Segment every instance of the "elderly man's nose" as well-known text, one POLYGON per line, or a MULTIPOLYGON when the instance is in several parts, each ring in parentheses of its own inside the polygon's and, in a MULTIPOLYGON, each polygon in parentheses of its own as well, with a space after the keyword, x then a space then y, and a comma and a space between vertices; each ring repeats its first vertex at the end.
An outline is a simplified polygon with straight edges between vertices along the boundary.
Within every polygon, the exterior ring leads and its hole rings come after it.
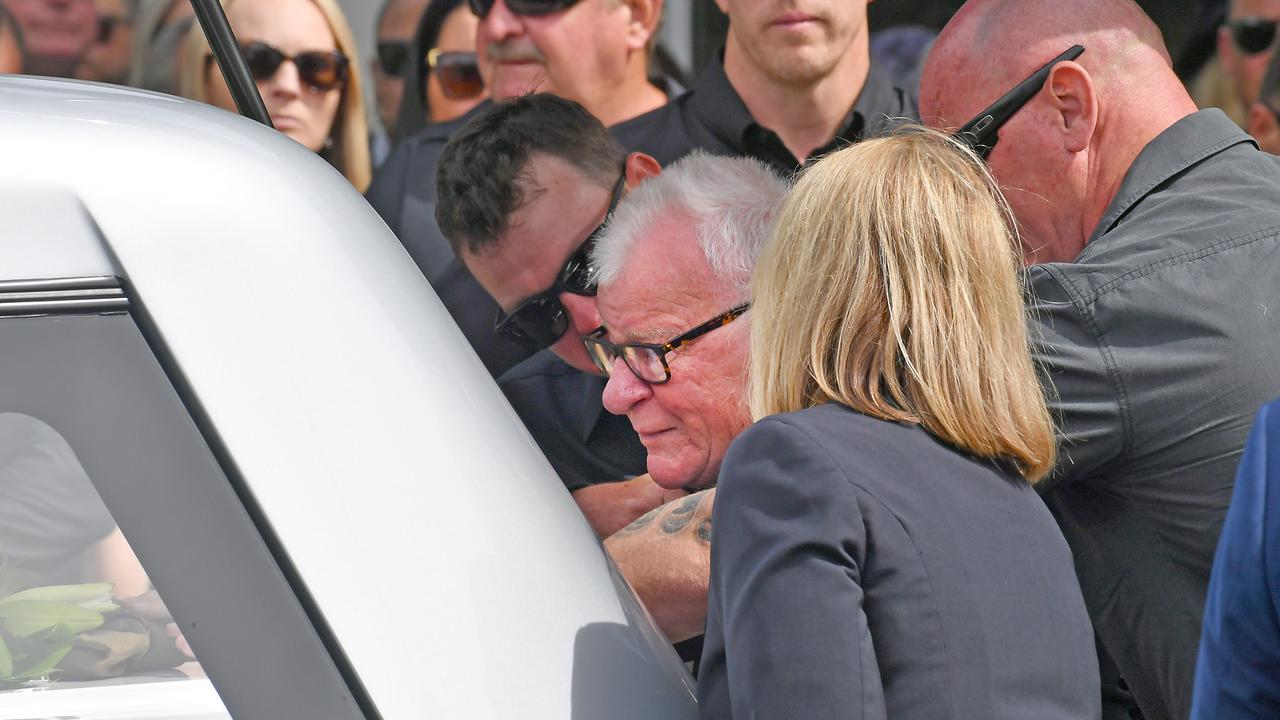
POLYGON ((603 404, 608 411, 617 415, 624 415, 638 402, 651 394, 651 390, 648 384, 640 380, 629 368, 620 356, 613 360, 610 376, 603 394, 603 404))

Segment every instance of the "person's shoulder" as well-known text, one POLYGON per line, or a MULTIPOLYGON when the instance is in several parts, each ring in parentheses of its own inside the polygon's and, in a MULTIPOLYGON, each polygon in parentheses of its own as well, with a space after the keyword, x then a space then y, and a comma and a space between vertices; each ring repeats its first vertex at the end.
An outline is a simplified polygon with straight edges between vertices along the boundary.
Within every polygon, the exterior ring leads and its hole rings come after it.
POLYGON ((690 90, 660 107, 641 115, 610 127, 609 131, 628 152, 643 152, 652 156, 664 166, 687 153, 695 146, 689 132, 690 107, 695 91, 690 90))

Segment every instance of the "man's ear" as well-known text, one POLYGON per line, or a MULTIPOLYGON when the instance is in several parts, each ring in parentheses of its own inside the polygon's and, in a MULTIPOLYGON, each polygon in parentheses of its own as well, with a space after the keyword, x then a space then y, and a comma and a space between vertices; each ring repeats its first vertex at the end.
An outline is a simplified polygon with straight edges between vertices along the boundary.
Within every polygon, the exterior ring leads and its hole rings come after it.
POLYGON ((1098 99, 1092 78, 1084 67, 1074 62, 1066 61, 1057 64, 1051 72, 1046 84, 1051 105, 1056 113, 1057 129, 1062 136, 1064 149, 1070 152, 1081 152, 1089 146, 1097 125, 1098 115, 1098 99))
POLYGON ((628 24, 626 39, 628 48, 632 50, 646 50, 654 41, 662 15, 663 5, 663 0, 623 0, 630 10, 631 14, 628 24))
POLYGON ((632 190, 642 182, 660 174, 661 168, 656 159, 646 154, 638 152, 632 152, 626 158, 626 185, 628 190, 632 190))

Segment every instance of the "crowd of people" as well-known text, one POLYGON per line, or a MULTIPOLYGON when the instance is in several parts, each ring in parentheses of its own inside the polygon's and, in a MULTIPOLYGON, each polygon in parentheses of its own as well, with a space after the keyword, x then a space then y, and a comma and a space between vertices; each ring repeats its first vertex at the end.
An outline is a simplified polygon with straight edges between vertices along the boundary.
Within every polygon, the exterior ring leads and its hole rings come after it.
MULTIPOLYGON (((662 2, 635 0, 388 0, 380 14, 373 84, 392 148, 371 139, 353 36, 335 0, 222 0, 276 128, 325 158, 367 196, 432 285, 661 629, 696 670, 703 717, 1114 718, 1280 718, 1280 576, 1267 556, 1277 546, 1275 405, 1259 410, 1280 392, 1280 159, 1280 58, 1273 54, 1280 1, 1232 0, 1218 36, 1218 66, 1243 114, 1200 107, 1177 73, 1157 25, 1131 0, 968 0, 936 37, 927 36, 911 75, 891 76, 874 57, 864 1, 716 0, 729 19, 725 46, 687 91, 653 62, 662 2)), ((184 1, 0 0, 0 70, 129 81, 232 109, 234 105, 184 1)))

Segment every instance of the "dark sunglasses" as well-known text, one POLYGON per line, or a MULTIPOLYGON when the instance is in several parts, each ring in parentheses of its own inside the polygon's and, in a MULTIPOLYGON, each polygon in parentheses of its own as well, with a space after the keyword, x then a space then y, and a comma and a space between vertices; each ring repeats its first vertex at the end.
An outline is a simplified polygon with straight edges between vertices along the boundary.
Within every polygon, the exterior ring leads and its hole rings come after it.
POLYGON ((1254 55, 1265 51, 1271 47, 1276 36, 1277 21, 1258 17, 1244 17, 1227 23, 1233 42, 1239 50, 1248 55, 1254 55))
POLYGON ((344 87, 348 73, 348 60, 340 51, 308 51, 290 57, 269 44, 255 41, 241 46, 248 67, 255 81, 264 82, 272 78, 286 60, 293 62, 301 80, 312 92, 325 92, 344 87))
POLYGON ((981 158, 985 160, 990 154, 998 140, 998 130, 1019 110, 1037 94, 1044 85, 1054 66, 1060 62, 1077 59, 1086 49, 1080 45, 1075 45, 1047 63, 956 131, 954 137, 966 144, 981 158))
POLYGON ((377 43, 376 52, 379 66, 383 74, 392 77, 401 77, 405 70, 409 55, 410 42, 405 40, 397 41, 383 41, 377 43))
POLYGON ((438 49, 432 49, 427 55, 427 64, 430 71, 435 73, 441 90, 445 96, 451 99, 468 99, 476 97, 484 91, 484 82, 480 73, 476 52, 443 52, 438 49))
MULTIPOLYGON (((579 0, 504 0, 508 9, 515 15, 524 16, 544 16, 556 13, 573 6, 579 0)), ((481 18, 486 18, 497 0, 468 0, 468 5, 474 14, 481 18)))
POLYGON ((612 217, 625 186, 625 168, 614 187, 604 219, 588 236, 562 267, 551 287, 523 301, 508 314, 499 313, 495 323, 495 332, 533 350, 540 350, 550 346, 562 337, 569 328, 569 315, 559 298, 560 293, 565 292, 585 296, 593 296, 597 293, 591 277, 590 253, 597 238, 612 217))
POLYGON ((97 24, 95 42, 101 45, 110 43, 116 29, 128 22, 125 18, 114 16, 102 15, 98 17, 97 24))
POLYGON ((610 376, 615 361, 619 356, 637 378, 651 385, 664 384, 671 379, 671 371, 666 358, 668 353, 685 346, 712 331, 729 324, 750 309, 750 302, 729 310, 663 344, 633 343, 615 344, 603 338, 607 330, 602 326, 582 340, 592 360, 605 376, 610 376))

